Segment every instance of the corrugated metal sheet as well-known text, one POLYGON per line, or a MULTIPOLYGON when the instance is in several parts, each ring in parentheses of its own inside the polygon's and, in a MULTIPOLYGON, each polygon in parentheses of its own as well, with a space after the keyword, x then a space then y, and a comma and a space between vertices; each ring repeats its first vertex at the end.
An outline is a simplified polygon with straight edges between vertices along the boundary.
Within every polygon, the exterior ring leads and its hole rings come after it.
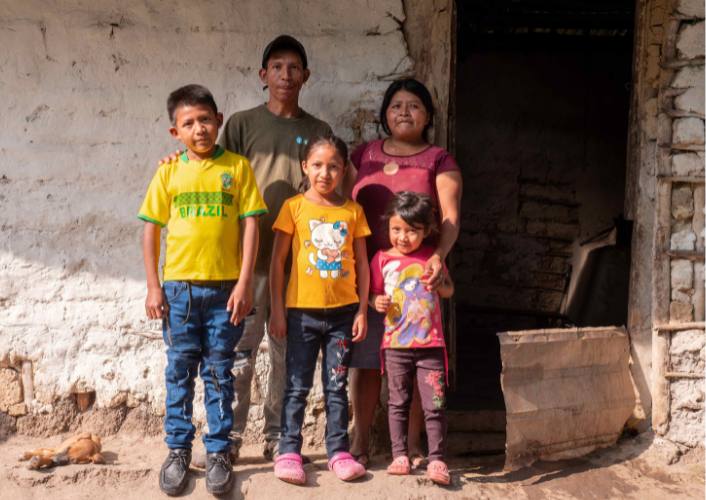
POLYGON ((501 380, 507 413, 506 469, 514 469, 528 465, 538 459, 555 460, 578 456, 615 443, 635 405, 635 394, 629 371, 629 342, 624 327, 602 327, 519 331, 498 333, 501 347, 502 369, 501 380))

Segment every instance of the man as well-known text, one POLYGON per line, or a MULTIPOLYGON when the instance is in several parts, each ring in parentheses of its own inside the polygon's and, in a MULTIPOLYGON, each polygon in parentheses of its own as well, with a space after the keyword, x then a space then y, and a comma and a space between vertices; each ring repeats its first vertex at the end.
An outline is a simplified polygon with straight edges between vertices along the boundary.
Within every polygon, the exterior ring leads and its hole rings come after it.
MULTIPOLYGON (((259 76, 268 92, 268 102, 254 108, 233 114, 227 121, 219 143, 227 149, 242 155, 250 160, 258 185, 268 208, 268 214, 260 218, 260 242, 253 283, 255 312, 247 317, 243 336, 236 348, 234 422, 231 437, 233 442, 231 452, 233 459, 238 457, 247 420, 251 397, 251 386, 257 352, 265 332, 265 322, 269 315, 269 293, 267 277, 274 235, 272 225, 284 200, 296 193, 302 180, 301 157, 308 140, 317 136, 332 134, 330 126, 309 114, 299 106, 299 95, 310 74, 306 52, 301 43, 291 36, 281 35, 270 42, 264 50, 259 76)), ((262 455, 273 461, 278 449, 282 403, 286 372, 285 363, 286 339, 275 339, 268 335, 268 350, 270 361, 267 392, 264 407, 265 428, 265 444, 262 455)))

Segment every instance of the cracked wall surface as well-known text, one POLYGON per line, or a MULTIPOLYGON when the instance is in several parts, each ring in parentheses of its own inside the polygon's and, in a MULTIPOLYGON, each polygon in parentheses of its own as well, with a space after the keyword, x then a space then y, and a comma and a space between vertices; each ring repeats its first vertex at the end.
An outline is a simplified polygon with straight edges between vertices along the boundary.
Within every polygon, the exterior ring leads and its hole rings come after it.
MULTIPOLYGON (((401 28, 405 15, 401 0, 338 2, 272 0, 232 2, 217 1, 160 3, 131 0, 117 4, 106 0, 51 2, 31 0, 4 5, 0 20, 0 92, 3 96, 0 113, 0 204, 2 231, 0 250, 0 376, 15 388, 1 391, 0 414, 50 414, 69 396, 95 392, 95 408, 146 407, 159 414, 164 402, 163 370, 165 359, 159 324, 145 320, 143 304, 145 289, 140 252, 141 225, 135 216, 159 158, 179 147, 169 136, 165 102, 169 91, 188 83, 203 83, 211 89, 224 115, 262 103, 267 97, 257 76, 263 47, 276 35, 286 32, 299 38, 307 48, 312 76, 302 92, 303 108, 329 122, 336 133, 352 144, 377 136, 376 113, 389 81, 413 69, 401 28), (22 394, 22 365, 30 362, 33 392, 29 400, 22 394)), ((264 387, 266 360, 259 356, 257 383, 264 387)), ((255 403, 252 416, 258 422, 261 412, 255 403)), ((196 418, 203 419, 200 403, 196 418)))

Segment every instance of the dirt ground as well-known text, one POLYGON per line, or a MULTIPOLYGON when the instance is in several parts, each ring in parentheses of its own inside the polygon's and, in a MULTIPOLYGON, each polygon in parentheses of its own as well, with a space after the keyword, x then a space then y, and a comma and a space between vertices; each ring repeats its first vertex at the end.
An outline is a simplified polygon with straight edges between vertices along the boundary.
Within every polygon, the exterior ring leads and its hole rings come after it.
MULTIPOLYGON (((515 472, 503 472, 503 456, 459 457, 450 461, 454 484, 447 488, 438 487, 426 480, 422 471, 406 477, 387 476, 384 470, 389 458, 383 456, 375 457, 367 476, 353 484, 340 483, 327 469, 324 450, 304 450, 314 463, 307 465, 308 483, 304 488, 281 483, 272 474, 272 464, 261 458, 259 446, 246 446, 236 467, 237 482, 229 498, 294 500, 326 498, 407 499, 444 498, 511 499, 668 499, 704 499, 704 472, 703 449, 687 454, 675 465, 667 465, 670 449, 647 433, 636 438, 623 440, 616 447, 595 452, 586 457, 558 462, 543 462, 515 472)), ((105 438, 103 449, 108 465, 74 465, 39 471, 28 471, 24 463, 15 461, 22 451, 41 446, 55 446, 64 436, 45 439, 14 436, 0 445, 0 499, 43 499, 62 500, 99 499, 142 500, 167 497, 158 490, 158 470, 166 452, 161 438, 122 434, 105 438)), ((214 498, 206 492, 203 472, 192 469, 190 482, 183 496, 195 499, 214 498)))

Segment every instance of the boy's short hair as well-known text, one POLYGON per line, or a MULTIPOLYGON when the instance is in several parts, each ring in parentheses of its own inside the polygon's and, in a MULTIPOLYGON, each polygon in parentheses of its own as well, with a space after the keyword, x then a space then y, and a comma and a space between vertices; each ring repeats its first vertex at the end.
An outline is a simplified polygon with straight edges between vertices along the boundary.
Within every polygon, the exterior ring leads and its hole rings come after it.
POLYGON ((391 217, 397 215, 403 219, 409 225, 415 227, 421 227, 435 233, 437 224, 435 216, 435 212, 431 197, 425 194, 409 191, 402 191, 396 193, 388 205, 383 218, 388 224, 391 217))
POLYGON ((179 88, 171 92, 167 100, 167 109, 170 121, 173 125, 175 122, 175 113, 177 108, 184 105, 204 105, 209 107, 213 110, 214 114, 218 114, 218 109, 212 94, 206 87, 196 84, 191 84, 179 88))
POLYGON ((280 35, 269 43, 264 50, 262 60, 262 68, 267 70, 267 63, 273 53, 283 51, 289 51, 299 54, 302 63, 303 69, 307 70, 308 64, 307 56, 303 45, 296 39, 289 35, 280 35))

